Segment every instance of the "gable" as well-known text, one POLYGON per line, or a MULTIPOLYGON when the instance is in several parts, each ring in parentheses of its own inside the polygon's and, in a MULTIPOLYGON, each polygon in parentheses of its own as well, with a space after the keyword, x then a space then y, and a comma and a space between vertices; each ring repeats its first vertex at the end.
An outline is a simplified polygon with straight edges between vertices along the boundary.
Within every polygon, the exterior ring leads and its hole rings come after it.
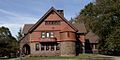
POLYGON ((45 21, 51 21, 62 20, 54 11, 50 11, 52 12, 45 18, 45 21))
POLYGON ((53 11, 43 20, 44 21, 40 24, 39 25, 34 31, 42 31, 46 30, 44 31, 49 30, 50 31, 51 30, 60 30, 64 31, 62 30, 67 31, 74 31, 74 29, 73 29, 60 17, 53 11), (44 24, 48 21, 49 22, 55 21, 59 21, 60 23, 60 25, 48 25, 44 24), (54 28, 55 29, 53 29, 53 28, 54 28))
MULTIPOLYGON (((77 29, 73 26, 62 16, 57 12, 57 10, 52 7, 39 21, 29 30, 31 32, 36 30, 40 30, 38 29, 43 30, 41 29, 46 30, 50 30, 48 29, 54 27, 54 25, 45 26, 45 21, 60 21, 61 22, 61 26, 63 22, 64 22, 63 26, 67 26, 70 27, 71 30, 77 31, 77 29)), ((57 29, 60 30, 64 28, 62 27, 61 28, 59 24, 57 27, 56 25, 56 28, 53 29, 55 30, 57 29)))

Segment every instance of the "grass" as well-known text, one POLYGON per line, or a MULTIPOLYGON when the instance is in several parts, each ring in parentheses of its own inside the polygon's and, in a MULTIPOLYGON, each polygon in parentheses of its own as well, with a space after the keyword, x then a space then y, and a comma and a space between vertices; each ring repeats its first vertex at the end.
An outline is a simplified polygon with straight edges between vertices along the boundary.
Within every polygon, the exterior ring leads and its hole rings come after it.
POLYGON ((92 54, 80 54, 79 56, 71 57, 62 57, 58 56, 54 57, 29 57, 25 59, 22 60, 79 60, 86 59, 89 60, 87 59, 92 60, 112 60, 112 58, 108 57, 110 58, 106 57, 102 57, 98 55, 92 54))

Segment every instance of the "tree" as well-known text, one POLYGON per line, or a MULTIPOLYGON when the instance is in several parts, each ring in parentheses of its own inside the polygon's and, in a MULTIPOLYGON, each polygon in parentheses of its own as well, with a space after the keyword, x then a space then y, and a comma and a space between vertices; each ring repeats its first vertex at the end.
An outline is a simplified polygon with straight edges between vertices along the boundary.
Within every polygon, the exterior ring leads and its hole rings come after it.
POLYGON ((19 35, 16 35, 18 42, 22 36, 22 28, 20 28, 18 34, 19 35))
POLYGON ((18 44, 17 40, 13 37, 8 28, 4 27, 0 27, 0 55, 4 56, 8 56, 11 52, 16 52, 18 48, 18 44))
POLYGON ((78 17, 77 15, 77 19, 74 21, 79 22, 83 21, 84 22, 86 27, 88 31, 91 30, 98 35, 101 39, 99 42, 100 42, 99 46, 99 50, 100 49, 102 53, 107 54, 113 54, 120 55, 119 50, 120 42, 119 44, 120 40, 119 36, 120 32, 120 3, 119 5, 120 1, 120 0, 96 0, 96 2, 94 3, 90 3, 86 6, 85 7, 80 13, 78 17), (116 54, 115 52, 116 50, 116 54))

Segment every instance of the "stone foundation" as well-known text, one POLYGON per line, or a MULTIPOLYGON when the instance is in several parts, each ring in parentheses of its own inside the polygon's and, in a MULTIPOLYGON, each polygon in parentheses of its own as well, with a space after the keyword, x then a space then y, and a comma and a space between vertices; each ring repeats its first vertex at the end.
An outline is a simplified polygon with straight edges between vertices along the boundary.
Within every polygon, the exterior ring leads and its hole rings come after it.
POLYGON ((76 55, 75 46, 75 42, 61 42, 61 56, 75 56, 76 55))
POLYGON ((36 46, 35 48, 36 43, 35 42, 30 44, 31 46, 31 52, 30 56, 59 56, 60 54, 60 50, 53 50, 55 51, 47 50, 42 50, 41 52, 41 44, 39 42, 39 49, 40 50, 36 51, 36 46))

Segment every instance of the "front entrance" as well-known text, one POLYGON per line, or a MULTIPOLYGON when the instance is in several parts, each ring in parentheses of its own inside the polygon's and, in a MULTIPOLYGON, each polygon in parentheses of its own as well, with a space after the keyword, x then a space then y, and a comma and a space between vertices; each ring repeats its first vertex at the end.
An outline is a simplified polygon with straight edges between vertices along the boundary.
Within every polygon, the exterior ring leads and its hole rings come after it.
POLYGON ((85 53, 93 53, 92 50, 91 44, 89 40, 85 40, 85 53))
POLYGON ((30 46, 27 44, 25 44, 22 49, 23 54, 28 55, 30 54, 30 46))

